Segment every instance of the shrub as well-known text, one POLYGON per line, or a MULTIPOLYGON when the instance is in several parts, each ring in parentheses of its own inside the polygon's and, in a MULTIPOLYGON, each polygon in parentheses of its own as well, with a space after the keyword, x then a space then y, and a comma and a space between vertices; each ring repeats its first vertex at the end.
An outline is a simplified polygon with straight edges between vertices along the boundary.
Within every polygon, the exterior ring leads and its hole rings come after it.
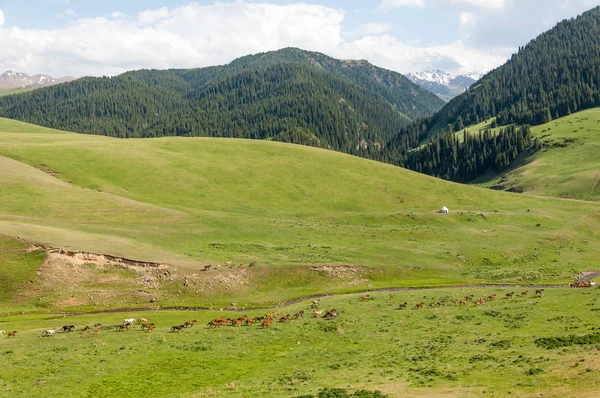
POLYGON ((511 347, 511 341, 509 340, 501 340, 494 342, 490 343, 490 347, 498 348, 503 349, 507 349, 511 347))
POLYGON ((536 345, 547 349, 551 349, 565 347, 575 345, 581 345, 596 344, 600 343, 600 333, 594 333, 581 336, 572 335, 566 336, 555 337, 541 338, 536 339, 535 342, 536 345))
POLYGON ((525 372, 526 375, 535 375, 545 372, 542 369, 538 368, 532 368, 525 372))

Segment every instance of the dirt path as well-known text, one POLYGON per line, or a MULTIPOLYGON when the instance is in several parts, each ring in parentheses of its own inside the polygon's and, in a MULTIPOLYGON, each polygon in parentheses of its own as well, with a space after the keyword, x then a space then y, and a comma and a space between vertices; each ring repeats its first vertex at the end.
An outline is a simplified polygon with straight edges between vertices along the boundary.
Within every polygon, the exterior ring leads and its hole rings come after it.
POLYGON ((600 276, 600 271, 586 271, 579 274, 575 277, 577 283, 580 283, 590 281, 595 278, 599 276, 600 276))
MULTIPOLYGON (((393 287, 363 290, 344 293, 327 293, 305 296, 268 306, 263 306, 239 308, 234 306, 230 307, 153 307, 122 308, 84 312, 48 312, 49 315, 54 314, 62 316, 69 316, 89 314, 116 313, 156 311, 230 311, 241 312, 253 310, 268 310, 288 307, 306 301, 315 300, 326 297, 334 296, 357 295, 381 292, 422 291, 446 289, 492 288, 535 289, 546 289, 565 288, 569 285, 529 285, 507 284, 464 284, 466 285, 447 286, 393 287)), ((29 250, 43 249, 47 251, 49 258, 46 263, 52 265, 52 260, 58 261, 58 266, 44 271, 44 278, 47 274, 56 276, 60 279, 69 279, 65 272, 72 275, 86 268, 81 265, 93 263, 99 266, 105 266, 113 264, 120 264, 128 269, 132 269, 139 273, 144 285, 151 285, 157 283, 158 279, 151 273, 158 272, 160 277, 164 272, 166 280, 173 281, 174 271, 169 265, 140 261, 93 253, 69 251, 50 247, 34 245, 29 250), (71 265, 65 268, 62 264, 66 261, 71 265), (75 264, 79 268, 73 268, 75 264)), ((600 276, 600 271, 584 271, 575 276, 575 282, 584 282, 600 276)), ((53 287, 57 283, 53 278, 49 282, 53 287)), ((98 305, 99 301, 94 302, 98 305)))

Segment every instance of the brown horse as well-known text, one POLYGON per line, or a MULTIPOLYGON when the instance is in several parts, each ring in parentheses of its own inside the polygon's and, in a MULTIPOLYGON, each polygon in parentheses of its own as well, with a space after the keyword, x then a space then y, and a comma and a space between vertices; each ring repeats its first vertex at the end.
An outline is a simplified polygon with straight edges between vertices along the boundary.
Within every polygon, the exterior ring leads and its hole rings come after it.
POLYGON ((321 316, 323 314, 323 310, 319 310, 315 309, 313 311, 313 316, 316 317, 321 316))
POLYGON ((151 327, 153 330, 155 327, 154 323, 143 323, 141 326, 141 330, 146 330, 150 331, 151 327))
POLYGON ((528 290, 524 291, 520 294, 523 296, 529 295, 528 294, 529 291, 528 290))
POLYGON ((271 326, 273 322, 273 320, 272 318, 268 318, 262 322, 261 327, 266 328, 271 326))
POLYGON ((488 296, 488 298, 486 299, 490 300, 494 300, 496 298, 496 294, 495 294, 488 296))
POLYGON ((362 296, 361 299, 363 301, 371 300, 371 296, 369 295, 364 295, 366 296, 362 296))
POLYGON ((512 298, 514 294, 514 292, 509 292, 511 293, 507 293, 506 296, 505 294, 506 298, 512 298))
POLYGON ((215 319, 211 321, 206 325, 210 328, 214 328, 222 326, 226 326, 228 322, 224 319, 215 319))
POLYGON ((193 327, 193 325, 198 321, 196 320, 189 320, 191 321, 186 321, 184 324, 185 327, 193 327))
POLYGON ((116 329, 118 331, 129 331, 129 324, 126 324, 122 325, 118 325, 116 329))
POLYGON ((16 337, 17 331, 9 331, 7 335, 8 338, 14 337, 12 338, 16 337))
POLYGON ((424 303, 422 302, 417 304, 416 304, 415 308, 420 309, 418 308, 423 308, 424 303))
POLYGON ((304 311, 301 311, 293 315, 293 319, 296 319, 303 318, 304 314, 304 311))

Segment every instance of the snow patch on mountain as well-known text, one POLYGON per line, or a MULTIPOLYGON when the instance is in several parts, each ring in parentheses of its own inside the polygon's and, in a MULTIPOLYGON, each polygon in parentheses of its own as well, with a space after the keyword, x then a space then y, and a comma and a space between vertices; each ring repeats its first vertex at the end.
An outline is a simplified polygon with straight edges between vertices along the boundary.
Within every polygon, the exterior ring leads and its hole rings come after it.
POLYGON ((27 88, 32 88, 32 89, 50 86, 75 80, 73 77, 54 78, 43 74, 35 74, 33 75, 9 70, 0 75, 0 89, 27 88))
POLYGON ((410 73, 406 76, 414 83, 437 95, 441 98, 447 101, 462 93, 483 76, 483 74, 478 72, 470 72, 459 75, 455 75, 439 70, 426 70, 418 73, 410 73))

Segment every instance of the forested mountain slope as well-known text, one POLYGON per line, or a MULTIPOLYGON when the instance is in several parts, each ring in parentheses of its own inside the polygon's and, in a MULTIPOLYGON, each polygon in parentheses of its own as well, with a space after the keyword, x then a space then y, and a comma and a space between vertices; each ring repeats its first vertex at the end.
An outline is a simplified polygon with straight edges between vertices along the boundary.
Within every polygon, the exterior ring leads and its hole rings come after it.
POLYGON ((600 195, 600 108, 594 108, 571 115, 531 129, 531 136, 537 143, 537 151, 525 151, 511 166, 507 172, 496 175, 492 174, 485 176, 478 181, 483 186, 495 189, 522 192, 538 195, 599 201, 600 195))
POLYGON ((323 147, 363 155, 379 151, 383 144, 412 119, 429 114, 441 107, 442 101, 412 83, 402 75, 375 67, 363 61, 339 61, 324 55, 291 48, 275 52, 241 58, 226 66, 190 70, 146 71, 131 72, 114 78, 85 78, 72 83, 17 96, 0 99, 0 115, 50 127, 79 132, 121 137, 200 136, 269 139, 323 147))
POLYGON ((504 65, 487 74, 462 95, 457 97, 432 116, 415 122, 405 128, 388 142, 383 160, 418 171, 454 181, 469 182, 487 173, 501 173, 525 151, 534 151, 543 147, 531 134, 528 126, 540 125, 571 114, 577 111, 600 106, 600 6, 574 19, 563 21, 522 48, 504 65), (478 134, 464 134, 462 141, 456 137, 455 132, 461 132, 466 128, 481 123, 485 126, 478 134), (504 127, 501 134, 491 130, 498 126, 504 127))
POLYGON ((513 55, 507 63, 486 75, 462 95, 453 100, 428 121, 429 134, 445 130, 450 126, 455 130, 460 130, 463 125, 477 124, 481 121, 495 117, 498 124, 503 125, 515 123, 522 124, 538 125, 580 110, 600 106, 600 7, 596 7, 576 18, 563 21, 552 29, 542 34, 513 55))

